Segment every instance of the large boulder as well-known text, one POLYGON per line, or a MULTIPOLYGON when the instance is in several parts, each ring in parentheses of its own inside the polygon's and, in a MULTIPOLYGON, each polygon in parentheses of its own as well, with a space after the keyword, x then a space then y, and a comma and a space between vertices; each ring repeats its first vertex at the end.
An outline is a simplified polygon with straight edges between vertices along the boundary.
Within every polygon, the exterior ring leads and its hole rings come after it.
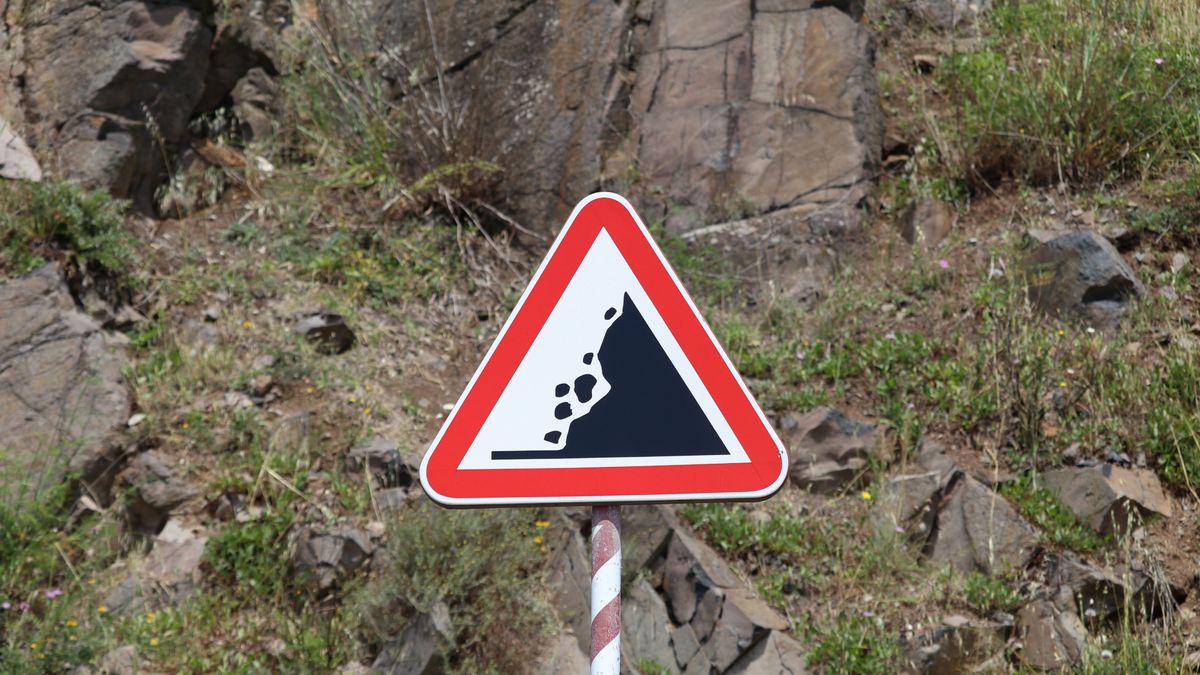
POLYGON ((819 494, 829 494, 867 478, 870 461, 875 452, 877 441, 875 426, 851 420, 836 410, 823 407, 802 415, 789 414, 783 418, 781 425, 785 444, 788 448, 790 461, 789 476, 792 484, 819 494))
POLYGON ((305 527, 297 535, 293 559, 293 563, 301 578, 310 590, 323 592, 332 588, 345 578, 365 565, 370 559, 376 548, 369 535, 361 531, 344 527, 321 529, 305 527))
POLYGON ((1003 497, 977 480, 961 472, 956 472, 941 495, 934 532, 926 546, 930 559, 939 563, 948 563, 959 572, 968 573, 977 570, 989 575, 1002 574, 1023 569, 1035 552, 1039 542, 1038 534, 1003 497))
POLYGON ((1046 472, 1043 478, 1046 487, 1083 522, 1101 534, 1126 533, 1139 526, 1148 517, 1154 514, 1171 517, 1172 505, 1154 472, 1146 469, 1124 468, 1110 463, 1088 467, 1064 467, 1046 472))
POLYGON ((24 75, 23 102, 34 148, 52 171, 78 180, 87 186, 108 188, 115 196, 132 197, 149 206, 154 188, 163 171, 163 155, 184 137, 188 122, 202 94, 212 36, 204 15, 193 6, 136 0, 53 0, 27 4, 22 24, 24 75))
POLYGON ((1042 243, 1031 251, 1027 264, 1030 297, 1044 312, 1069 317, 1106 330, 1115 329, 1128 311, 1132 302, 1145 295, 1145 290, 1137 276, 1112 245, 1103 237, 1093 231, 1077 230, 1042 243))
MULTIPOLYGON (((429 74, 440 62, 454 106, 475 112, 469 128, 477 155, 508 168, 503 195, 515 216, 544 231, 563 221, 579 196, 607 184, 642 188, 644 215, 656 219, 678 205, 692 215, 679 226, 685 230, 699 225, 699 215, 727 219, 731 211, 758 212, 796 205, 833 206, 857 202, 879 158, 882 129, 870 33, 859 23, 862 2, 792 2, 756 3, 752 0, 645 0, 641 2, 595 3, 582 0, 548 3, 435 0, 429 6, 395 0, 379 3, 375 21, 385 45, 398 45, 402 62, 429 74)), ((409 82, 410 72, 396 72, 394 82, 409 82)))
POLYGON ((77 311, 58 266, 48 265, 29 275, 0 284, 0 428, 4 431, 0 444, 0 502, 31 497, 73 473, 89 481, 101 479, 122 451, 117 436, 129 417, 130 403, 122 372, 125 363, 123 340, 102 331, 94 319, 77 311))

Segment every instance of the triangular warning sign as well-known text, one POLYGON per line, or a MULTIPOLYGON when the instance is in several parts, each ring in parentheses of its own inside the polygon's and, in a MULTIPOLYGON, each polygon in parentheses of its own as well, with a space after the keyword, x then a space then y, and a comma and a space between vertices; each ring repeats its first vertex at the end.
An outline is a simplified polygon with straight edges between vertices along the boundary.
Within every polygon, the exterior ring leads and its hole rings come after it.
POLYGON ((576 208, 423 459, 420 474, 429 497, 446 506, 516 505, 521 504, 666 502, 763 499, 781 487, 787 471, 787 454, 775 433, 632 207, 619 195, 599 192, 583 200, 576 208))

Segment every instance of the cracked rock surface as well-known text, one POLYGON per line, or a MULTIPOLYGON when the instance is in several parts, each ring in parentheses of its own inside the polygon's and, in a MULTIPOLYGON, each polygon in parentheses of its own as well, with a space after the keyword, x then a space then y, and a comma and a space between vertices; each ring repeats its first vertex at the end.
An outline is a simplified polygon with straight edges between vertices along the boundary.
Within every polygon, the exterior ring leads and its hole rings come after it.
POLYGON ((35 272, 0 285, 0 428, 5 432, 0 444, 0 500, 28 498, 55 484, 69 473, 80 473, 86 480, 103 471, 118 451, 112 440, 129 416, 130 402, 122 374, 124 360, 122 340, 103 331, 94 319, 77 311, 57 265, 47 265, 35 272))

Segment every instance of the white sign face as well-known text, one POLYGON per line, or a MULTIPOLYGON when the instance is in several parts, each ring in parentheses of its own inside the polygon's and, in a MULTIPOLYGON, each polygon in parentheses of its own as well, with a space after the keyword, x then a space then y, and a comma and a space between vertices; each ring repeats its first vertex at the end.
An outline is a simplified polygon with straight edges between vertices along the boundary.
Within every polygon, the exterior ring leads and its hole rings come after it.
POLYGON ((421 467, 421 483, 432 500, 447 506, 487 506, 531 504, 668 502, 764 499, 779 489, 787 475, 787 452, 631 205, 617 194, 598 193, 580 202, 424 457, 421 467))
MULTIPOLYGON (((608 330, 636 319, 626 314, 626 296, 686 388, 677 392, 691 398, 705 417, 695 423, 710 424, 725 453, 621 456, 622 464, 632 466, 735 463, 750 461, 697 374, 607 232, 601 231, 518 369, 458 467, 462 469, 536 468, 553 467, 581 468, 612 465, 613 454, 586 456, 570 452, 572 429, 612 392, 599 356, 608 330)), ((611 423, 622 424, 621 410, 615 408, 611 423)))

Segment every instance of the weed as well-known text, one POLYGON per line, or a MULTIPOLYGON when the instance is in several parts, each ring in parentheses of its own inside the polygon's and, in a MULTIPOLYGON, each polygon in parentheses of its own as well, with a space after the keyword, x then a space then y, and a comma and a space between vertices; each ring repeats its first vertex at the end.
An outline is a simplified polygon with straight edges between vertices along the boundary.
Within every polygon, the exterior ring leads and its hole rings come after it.
POLYGON ((286 508, 276 508, 262 514, 260 518, 242 523, 230 523, 207 543, 205 557, 211 567, 212 575, 225 585, 236 588, 246 595, 239 595, 246 601, 255 596, 280 597, 288 586, 290 575, 280 573, 279 564, 287 558, 287 533, 294 519, 294 513, 286 508))
POLYGON ((1020 595, 1009 586, 1005 579, 986 575, 978 572, 973 572, 966 578, 965 589, 965 600, 968 606, 979 615, 986 616, 996 611, 1012 611, 1018 607, 1021 601, 1020 595))
POLYGON ((808 657, 808 664, 813 667, 823 667, 825 672, 868 675, 897 672, 898 648, 893 638, 885 632, 881 622, 869 617, 840 615, 833 625, 824 630, 812 627, 811 639, 816 643, 808 657))
POLYGON ((47 259, 62 258, 81 266, 93 265, 112 274, 125 275, 135 271, 138 262, 137 239, 125 227, 122 215, 126 205, 109 197, 104 191, 89 192, 70 182, 52 181, 41 183, 5 181, 0 184, 0 273, 12 276, 18 276, 34 269, 47 259))

